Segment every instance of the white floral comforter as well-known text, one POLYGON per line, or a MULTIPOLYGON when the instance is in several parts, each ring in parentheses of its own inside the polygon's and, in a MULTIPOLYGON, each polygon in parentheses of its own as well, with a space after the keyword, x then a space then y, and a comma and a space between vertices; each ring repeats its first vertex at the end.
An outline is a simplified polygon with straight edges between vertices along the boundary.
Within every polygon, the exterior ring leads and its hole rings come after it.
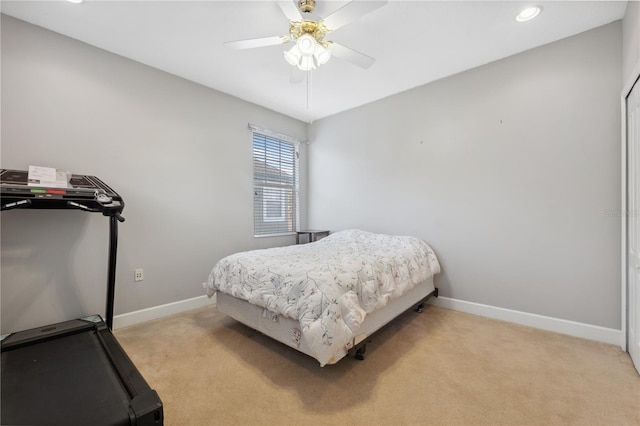
POLYGON ((205 286, 208 296, 212 297, 216 291, 221 291, 290 318, 299 320, 303 337, 322 366, 334 362, 345 355, 353 338, 367 314, 386 305, 390 299, 396 298, 441 270, 433 250, 423 241, 414 237, 382 235, 356 230, 348 230, 334 233, 314 243, 244 252, 231 255, 219 261, 214 267, 205 286))

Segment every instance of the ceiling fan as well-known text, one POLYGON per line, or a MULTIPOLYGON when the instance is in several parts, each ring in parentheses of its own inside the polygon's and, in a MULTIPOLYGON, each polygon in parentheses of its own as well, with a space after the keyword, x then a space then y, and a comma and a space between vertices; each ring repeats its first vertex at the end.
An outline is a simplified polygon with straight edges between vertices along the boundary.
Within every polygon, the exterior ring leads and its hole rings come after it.
POLYGON ((224 44, 236 49, 245 49, 269 46, 294 42, 294 46, 284 52, 284 56, 287 62, 301 70, 306 71, 312 70, 325 63, 333 56, 346 60, 367 70, 374 63, 375 59, 333 41, 323 40, 326 35, 371 12, 385 5, 388 1, 352 1, 325 18, 318 20, 304 19, 301 13, 312 13, 315 7, 315 0, 298 0, 296 5, 296 0, 289 0, 277 2, 284 15, 288 18, 290 26, 288 35, 284 35, 228 42, 224 44))

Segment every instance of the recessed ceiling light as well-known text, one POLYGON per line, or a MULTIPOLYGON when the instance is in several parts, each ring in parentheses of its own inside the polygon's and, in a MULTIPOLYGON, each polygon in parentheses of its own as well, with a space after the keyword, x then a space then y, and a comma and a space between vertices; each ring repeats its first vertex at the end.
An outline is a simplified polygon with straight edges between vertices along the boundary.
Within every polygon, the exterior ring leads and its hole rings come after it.
POLYGON ((67 0, 67 1, 75 4, 79 4, 83 2, 83 0, 67 0))
POLYGON ((522 10, 516 17, 516 21, 521 22, 525 22, 535 18, 536 17, 540 14, 542 10, 542 6, 531 6, 533 7, 528 7, 522 10))

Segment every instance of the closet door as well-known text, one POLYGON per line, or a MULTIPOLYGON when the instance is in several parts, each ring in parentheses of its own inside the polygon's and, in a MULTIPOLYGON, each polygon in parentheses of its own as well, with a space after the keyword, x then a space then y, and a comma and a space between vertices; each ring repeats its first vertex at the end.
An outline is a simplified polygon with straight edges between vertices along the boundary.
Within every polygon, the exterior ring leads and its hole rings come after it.
POLYGON ((627 185, 628 190, 627 205, 627 253, 628 274, 627 278, 628 288, 627 298, 628 302, 628 350, 636 368, 640 373, 640 79, 635 85, 627 98, 627 185))

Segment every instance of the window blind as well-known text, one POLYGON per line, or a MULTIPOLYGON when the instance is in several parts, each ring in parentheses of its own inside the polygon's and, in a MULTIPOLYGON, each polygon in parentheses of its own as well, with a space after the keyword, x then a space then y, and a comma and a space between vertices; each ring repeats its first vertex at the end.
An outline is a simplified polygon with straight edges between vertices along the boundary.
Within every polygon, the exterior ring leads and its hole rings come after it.
POLYGON ((283 140, 275 136, 263 134, 253 130, 253 137, 254 206, 254 236, 266 236, 290 234, 297 230, 299 219, 298 193, 299 189, 299 157, 298 144, 283 140))

